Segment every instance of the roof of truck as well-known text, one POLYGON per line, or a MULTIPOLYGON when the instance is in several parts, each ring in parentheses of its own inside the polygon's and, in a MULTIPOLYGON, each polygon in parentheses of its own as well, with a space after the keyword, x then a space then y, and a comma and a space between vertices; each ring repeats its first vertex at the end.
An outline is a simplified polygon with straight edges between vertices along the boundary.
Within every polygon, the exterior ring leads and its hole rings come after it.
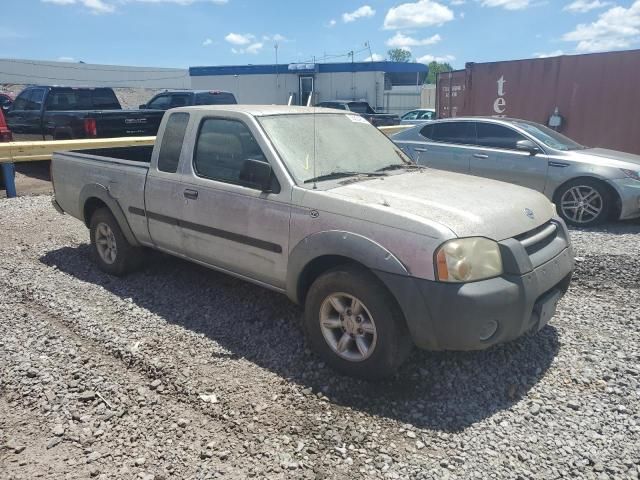
POLYGON ((346 114, 343 110, 315 107, 294 106, 280 105, 203 105, 201 106, 195 106, 175 108, 171 110, 172 112, 183 111, 199 111, 224 112, 234 112, 245 113, 254 116, 283 115, 288 114, 335 113, 346 114))

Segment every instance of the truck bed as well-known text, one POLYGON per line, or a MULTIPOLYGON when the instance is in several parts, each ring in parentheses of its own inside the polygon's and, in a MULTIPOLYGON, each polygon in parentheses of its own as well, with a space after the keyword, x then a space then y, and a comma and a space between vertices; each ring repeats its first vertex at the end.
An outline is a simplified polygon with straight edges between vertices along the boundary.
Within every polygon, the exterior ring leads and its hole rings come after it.
POLYGON ((103 157, 110 159, 125 160, 144 163, 150 163, 153 150, 153 145, 137 145, 139 146, 119 147, 114 147, 76 150, 72 152, 87 155, 91 155, 103 157))

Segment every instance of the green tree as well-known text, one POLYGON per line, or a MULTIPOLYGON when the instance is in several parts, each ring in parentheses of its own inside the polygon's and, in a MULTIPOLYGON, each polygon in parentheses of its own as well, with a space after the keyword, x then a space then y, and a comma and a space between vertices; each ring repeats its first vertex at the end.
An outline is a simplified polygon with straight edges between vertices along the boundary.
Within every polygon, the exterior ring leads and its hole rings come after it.
POLYGON ((407 50, 400 48, 393 48, 395 49, 390 49, 387 53, 390 61, 408 63, 411 59, 411 53, 407 50))
POLYGON ((445 62, 441 63, 433 61, 428 64, 428 75, 425 81, 426 84, 435 84, 436 82, 437 74, 439 73, 452 71, 453 70, 450 64, 445 62))

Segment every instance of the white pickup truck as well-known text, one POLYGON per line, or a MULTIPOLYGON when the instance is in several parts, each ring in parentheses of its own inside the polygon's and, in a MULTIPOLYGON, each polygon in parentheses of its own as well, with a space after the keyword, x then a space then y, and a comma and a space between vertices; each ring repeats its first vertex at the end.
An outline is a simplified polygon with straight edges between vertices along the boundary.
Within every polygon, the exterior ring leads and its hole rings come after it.
POLYGON ((154 248, 281 292, 305 308, 303 325, 310 344, 333 368, 355 376, 375 378, 391 375, 407 356, 413 345, 432 350, 480 350, 542 328, 554 313, 557 303, 568 287, 575 264, 567 230, 544 195, 517 186, 486 179, 424 168, 413 164, 390 140, 359 116, 331 109, 278 106, 208 106, 173 109, 165 114, 154 147, 102 149, 53 154, 54 207, 86 222, 98 267, 119 276, 140 265, 145 248, 154 248))

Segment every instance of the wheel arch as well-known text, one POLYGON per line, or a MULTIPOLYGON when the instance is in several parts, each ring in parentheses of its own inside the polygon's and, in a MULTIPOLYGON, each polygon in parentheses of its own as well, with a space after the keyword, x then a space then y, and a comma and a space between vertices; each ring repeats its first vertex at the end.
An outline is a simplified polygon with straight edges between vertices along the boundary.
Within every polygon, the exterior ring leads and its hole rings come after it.
POLYGON ((303 304, 309 287, 318 276, 330 269, 343 264, 353 264, 361 266, 374 272, 377 270, 400 275, 408 275, 408 270, 392 253, 379 244, 361 235, 343 231, 327 231, 313 234, 298 243, 290 253, 287 271, 286 290, 288 297, 293 301, 299 304, 303 304))
POLYGON ((559 194, 568 184, 580 180, 587 180, 596 182, 604 187, 609 194, 612 200, 612 204, 608 213, 608 218, 619 218, 622 206, 622 201, 620 195, 616 189, 606 181, 607 180, 603 177, 592 175, 583 175, 571 178, 556 187, 553 193, 552 198, 553 202, 557 205, 559 204, 559 194))
POLYGON ((80 212, 82 212, 84 221, 86 226, 90 227, 91 218, 95 211, 100 208, 108 208, 118 223, 127 241, 133 246, 140 246, 117 200, 112 197, 104 186, 96 184, 89 184, 82 189, 80 195, 80 212))

